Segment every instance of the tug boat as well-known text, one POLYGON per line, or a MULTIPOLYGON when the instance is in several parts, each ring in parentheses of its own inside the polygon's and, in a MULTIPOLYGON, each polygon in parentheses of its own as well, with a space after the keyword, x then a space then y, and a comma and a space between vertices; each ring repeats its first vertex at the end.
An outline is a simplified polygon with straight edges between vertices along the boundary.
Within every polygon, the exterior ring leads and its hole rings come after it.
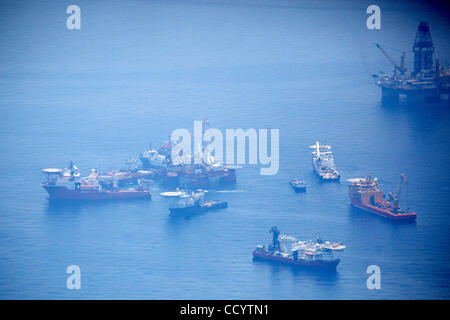
POLYGON ((317 174, 322 181, 340 181, 340 174, 336 168, 334 164, 334 160, 333 155, 331 150, 331 146, 327 145, 322 145, 318 142, 315 144, 309 147, 315 151, 312 151, 312 163, 314 172, 317 174))
POLYGON ((302 192, 306 192, 306 184, 304 180, 300 180, 292 179, 294 180, 290 180, 289 183, 291 186, 297 193, 302 192))
POLYGON ((170 214, 173 216, 180 215, 190 215, 204 212, 213 210, 224 209, 228 207, 228 201, 219 201, 215 200, 207 201, 203 201, 204 191, 200 192, 190 194, 192 195, 184 194, 180 194, 180 200, 177 206, 169 207, 170 214))
POLYGON ((349 197, 353 206, 368 212, 373 213, 392 220, 411 221, 416 219, 417 213, 401 210, 399 206, 399 199, 402 185, 407 182, 405 174, 400 174, 400 181, 396 193, 390 192, 388 195, 388 200, 386 200, 382 190, 378 186, 378 182, 377 178, 370 176, 366 178, 359 178, 347 179, 351 184, 349 187, 349 197))
POLYGON ((258 245, 252 253, 255 260, 262 260, 296 266, 331 270, 335 270, 340 261, 336 252, 345 250, 345 246, 341 244, 332 244, 329 242, 324 243, 320 240, 319 242, 307 241, 301 241, 289 236, 280 234, 280 232, 275 226, 270 229, 270 233, 272 233, 273 238, 267 249, 264 245, 258 245), (290 241, 290 245, 285 244, 290 241))
POLYGON ((135 189, 131 189, 123 190, 118 188, 118 182, 115 180, 112 190, 105 190, 98 181, 98 175, 93 168, 89 177, 80 178, 73 174, 76 170, 70 169, 71 175, 66 175, 63 173, 68 171, 66 170, 51 168, 41 170, 47 176, 47 180, 40 185, 48 192, 50 199, 75 200, 97 200, 142 199, 151 199, 151 193, 140 185, 135 189))

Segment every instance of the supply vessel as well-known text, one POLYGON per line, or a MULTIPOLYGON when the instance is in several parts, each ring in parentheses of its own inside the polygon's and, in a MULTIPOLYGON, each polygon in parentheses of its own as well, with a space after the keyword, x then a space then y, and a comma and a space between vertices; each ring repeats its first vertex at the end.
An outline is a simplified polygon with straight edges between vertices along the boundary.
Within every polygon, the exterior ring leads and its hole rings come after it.
POLYGON ((138 188, 122 189, 118 188, 118 181, 115 180, 111 189, 105 189, 99 182, 98 175, 93 168, 89 176, 81 178, 77 176, 72 163, 70 168, 65 170, 54 168, 43 169, 42 171, 46 176, 46 181, 41 184, 44 189, 48 192, 50 199, 79 200, 108 200, 131 199, 136 199, 140 198, 145 199, 151 199, 151 194, 149 190, 144 188, 141 184, 136 187, 138 188))
POLYGON ((313 170, 318 176, 322 181, 340 181, 340 174, 336 168, 334 162, 333 154, 331 150, 331 146, 327 145, 322 145, 318 142, 309 148, 313 149, 312 154, 312 160, 313 170))
POLYGON ((258 245, 252 253, 255 260, 264 260, 272 262, 302 267, 317 268, 322 269, 335 270, 340 261, 337 256, 339 252, 344 250, 345 246, 340 243, 336 243, 324 242, 319 238, 316 242, 312 241, 300 241, 293 237, 287 235, 281 234, 277 227, 275 226, 270 229, 272 236, 272 241, 267 248, 263 245, 258 245))
POLYGON ((390 192, 387 196, 388 199, 386 200, 382 190, 378 186, 378 179, 369 175, 367 178, 359 178, 347 179, 351 184, 349 187, 349 197, 353 206, 368 212, 373 213, 392 220, 412 221, 416 219, 417 214, 408 210, 401 210, 399 206, 400 193, 402 185, 407 182, 405 174, 400 174, 400 180, 396 193, 390 192))

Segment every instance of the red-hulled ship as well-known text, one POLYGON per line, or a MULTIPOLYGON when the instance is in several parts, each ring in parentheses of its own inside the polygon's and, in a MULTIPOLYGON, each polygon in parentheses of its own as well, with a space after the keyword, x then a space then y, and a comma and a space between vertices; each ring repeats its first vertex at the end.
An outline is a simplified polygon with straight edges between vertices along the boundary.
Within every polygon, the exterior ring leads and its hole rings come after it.
POLYGON ((74 176, 74 169, 65 169, 67 170, 55 169, 42 169, 43 173, 47 175, 47 180, 40 185, 47 191, 51 199, 78 200, 108 200, 131 199, 136 199, 140 198, 145 199, 151 199, 151 193, 140 186, 135 189, 120 190, 116 184, 110 191, 105 189, 98 183, 98 175, 93 171, 88 177, 80 178, 74 176))
POLYGON ((331 270, 335 270, 340 261, 340 259, 336 257, 334 252, 344 250, 345 246, 338 244, 332 244, 328 242, 324 243, 320 240, 319 242, 315 243, 311 241, 303 242, 286 235, 281 235, 278 229, 274 226, 270 231, 273 235, 273 239, 268 248, 262 245, 258 245, 252 253, 254 259, 259 259, 279 263, 302 267, 307 267, 331 270), (290 247, 284 245, 282 249, 280 242, 280 240, 286 239, 293 242, 290 247))
POLYGON ((388 200, 385 200, 382 190, 378 188, 378 179, 373 177, 348 179, 351 184, 349 187, 349 196, 353 206, 372 213, 394 220, 412 220, 416 219, 417 214, 413 212, 402 211, 399 206, 399 202, 401 187, 403 183, 406 183, 406 177, 404 174, 400 174, 400 180, 398 188, 395 194, 391 192, 388 195, 388 200))

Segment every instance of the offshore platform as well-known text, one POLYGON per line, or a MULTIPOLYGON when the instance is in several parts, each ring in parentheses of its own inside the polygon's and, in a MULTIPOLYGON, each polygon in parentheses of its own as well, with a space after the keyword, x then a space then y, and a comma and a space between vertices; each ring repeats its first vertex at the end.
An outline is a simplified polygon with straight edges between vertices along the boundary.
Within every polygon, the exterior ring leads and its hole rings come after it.
POLYGON ((376 80, 376 84, 382 89, 382 102, 398 102, 401 95, 406 97, 408 102, 440 101, 442 99, 446 99, 450 101, 449 97, 450 87, 450 69, 442 66, 437 59, 433 67, 433 59, 434 47, 429 27, 427 22, 420 22, 416 35, 413 47, 414 59, 414 70, 408 75, 405 60, 405 53, 402 52, 400 66, 393 60, 379 44, 375 44, 394 66, 394 72, 389 74, 372 75, 376 80))

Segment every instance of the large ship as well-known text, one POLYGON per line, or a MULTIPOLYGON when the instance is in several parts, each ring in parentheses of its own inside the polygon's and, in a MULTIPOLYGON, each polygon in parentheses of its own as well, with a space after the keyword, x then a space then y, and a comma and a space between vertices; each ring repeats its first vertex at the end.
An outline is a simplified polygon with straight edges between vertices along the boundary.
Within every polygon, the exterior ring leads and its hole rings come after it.
POLYGON ((353 206, 358 208, 381 216, 387 218, 395 220, 412 220, 416 219, 417 213, 401 210, 399 206, 399 199, 402 185, 406 182, 406 177, 404 174, 400 174, 400 180, 396 193, 390 192, 387 196, 388 199, 386 200, 382 190, 378 186, 378 179, 370 176, 366 178, 359 178, 347 179, 351 184, 349 187, 349 197, 353 206))
MULTIPOLYGON (((190 154, 184 154, 176 159, 172 159, 171 154, 171 150, 177 144, 174 142, 165 142, 158 150, 150 149, 139 156, 144 168, 157 168, 158 172, 158 176, 163 184, 174 186, 204 187, 214 185, 233 184, 236 180, 236 167, 225 165, 210 155, 206 159, 202 157, 202 162, 197 164, 193 162, 193 156, 190 154)), ((203 150, 202 146, 199 147, 203 150)))
POLYGON ((402 52, 400 66, 395 62, 381 46, 380 44, 376 44, 377 47, 394 66, 394 72, 389 74, 382 73, 378 75, 372 75, 376 80, 376 85, 381 88, 382 96, 382 101, 393 102, 398 102, 400 96, 405 96, 408 101, 419 102, 430 100, 436 101, 447 98, 450 102, 449 96, 450 88, 450 69, 442 66, 437 59, 433 67, 433 59, 434 47, 428 23, 420 21, 413 46, 414 60, 414 70, 408 75, 405 60, 405 53, 402 52))
POLYGON ((322 145, 318 142, 309 148, 313 149, 312 154, 312 163, 314 172, 319 176, 321 180, 326 181, 337 181, 340 179, 340 175, 334 164, 333 154, 331 150, 331 146, 327 145, 322 145))
POLYGON ((345 250, 345 246, 339 243, 324 242, 320 240, 316 242, 310 241, 300 241, 290 236, 281 234, 277 227, 270 228, 273 238, 267 249, 264 245, 258 245, 254 251, 252 252, 254 259, 258 259, 296 266, 335 270, 337 265, 341 262, 337 256, 337 252, 345 250))
POLYGON ((71 169, 69 170, 70 174, 64 174, 67 170, 52 168, 51 168, 41 170, 46 176, 46 181, 41 184, 44 189, 48 192, 50 199, 79 200, 101 200, 136 199, 140 198, 145 199, 151 199, 151 193, 141 185, 134 189, 129 189, 125 190, 118 187, 117 180, 115 180, 111 189, 107 190, 103 188, 98 179, 98 175, 93 169, 89 176, 81 178, 75 175, 75 170, 71 169))

